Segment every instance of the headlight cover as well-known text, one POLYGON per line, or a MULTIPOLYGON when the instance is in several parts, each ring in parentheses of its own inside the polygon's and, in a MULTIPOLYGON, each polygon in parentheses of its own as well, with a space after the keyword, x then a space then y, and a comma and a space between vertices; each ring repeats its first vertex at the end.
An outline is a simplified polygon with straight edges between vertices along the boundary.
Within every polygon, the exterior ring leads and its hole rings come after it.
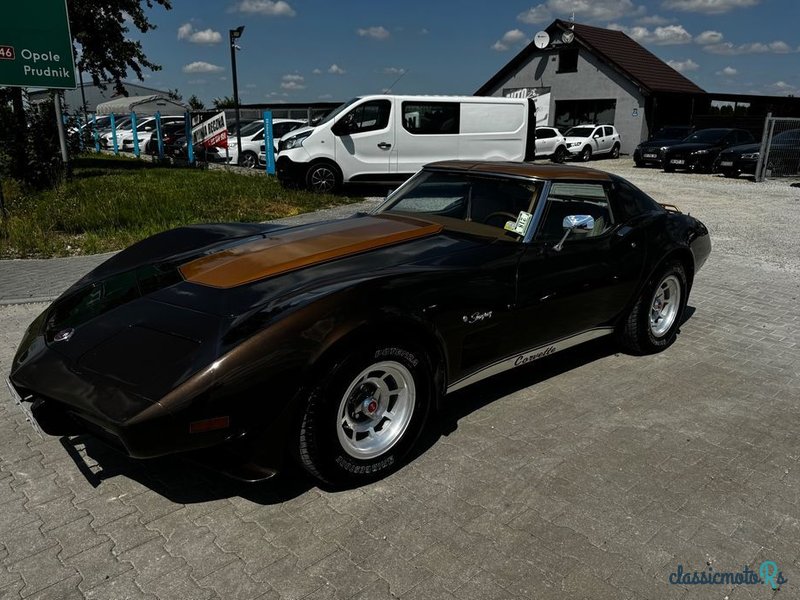
POLYGON ((693 152, 692 154, 697 155, 704 155, 709 153, 709 150, 707 149, 701 149, 693 152))
POLYGON ((760 152, 755 152, 753 153, 746 153, 741 155, 742 160, 743 159, 756 160, 760 157, 760 152))
POLYGON ((279 144, 279 150, 286 150, 296 148, 302 146, 302 142, 308 137, 310 136, 313 131, 312 130, 304 132, 288 138, 289 139, 282 140, 279 144))

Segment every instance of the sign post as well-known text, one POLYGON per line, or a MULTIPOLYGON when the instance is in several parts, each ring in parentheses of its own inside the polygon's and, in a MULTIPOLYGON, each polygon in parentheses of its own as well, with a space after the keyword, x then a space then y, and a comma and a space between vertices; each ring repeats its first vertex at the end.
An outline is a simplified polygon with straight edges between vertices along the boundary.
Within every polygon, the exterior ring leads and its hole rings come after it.
POLYGON ((66 0, 38 0, 34 2, 4 2, 3 17, 0 21, 0 85, 20 87, 42 87, 52 89, 74 89, 76 85, 75 71, 66 0))

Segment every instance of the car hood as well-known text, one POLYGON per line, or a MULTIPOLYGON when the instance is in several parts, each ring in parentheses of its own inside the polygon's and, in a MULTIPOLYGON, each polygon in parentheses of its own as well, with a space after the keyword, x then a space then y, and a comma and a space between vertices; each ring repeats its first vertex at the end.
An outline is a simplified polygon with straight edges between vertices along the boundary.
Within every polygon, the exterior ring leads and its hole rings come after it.
POLYGON ((650 140, 642 142, 637 146, 641 149, 653 149, 672 146, 679 144, 683 140, 679 139, 661 139, 657 140, 650 140))
POLYGON ((714 144, 702 143, 682 143, 671 146, 668 150, 672 152, 694 152, 698 150, 706 149, 710 149, 718 147, 714 144))

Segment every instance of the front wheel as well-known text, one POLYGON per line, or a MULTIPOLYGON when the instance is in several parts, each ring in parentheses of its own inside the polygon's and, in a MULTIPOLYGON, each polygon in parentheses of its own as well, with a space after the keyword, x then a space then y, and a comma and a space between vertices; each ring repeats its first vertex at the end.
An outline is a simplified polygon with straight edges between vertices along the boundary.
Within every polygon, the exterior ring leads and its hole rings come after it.
POLYGON ((589 146, 585 146, 582 150, 579 155, 579 159, 584 162, 587 162, 591 160, 592 152, 591 148, 589 146))
POLYGON ((258 165, 258 158, 254 152, 248 151, 243 152, 240 160, 239 165, 245 168, 252 169, 256 168, 258 165))
POLYGON ((566 159, 568 152, 564 146, 559 146, 556 150, 552 157, 552 161, 556 163, 563 163, 566 159))
POLYGON ((424 428, 434 392, 430 363, 426 354, 413 346, 402 344, 379 344, 365 351, 355 352, 329 370, 311 392, 300 427, 298 456, 301 464, 309 473, 322 482, 337 487, 354 487, 381 478, 396 469, 414 445, 424 428))
POLYGON ((308 170, 306 176, 306 184, 309 190, 320 193, 333 193, 341 184, 341 176, 336 166, 327 162, 323 162, 312 165, 308 170))
POLYGON ((645 286, 639 298, 624 321, 619 325, 618 338, 622 346, 629 351, 638 354, 654 353, 665 349, 675 341, 688 297, 688 288, 685 270, 680 262, 674 261, 665 265, 645 286))

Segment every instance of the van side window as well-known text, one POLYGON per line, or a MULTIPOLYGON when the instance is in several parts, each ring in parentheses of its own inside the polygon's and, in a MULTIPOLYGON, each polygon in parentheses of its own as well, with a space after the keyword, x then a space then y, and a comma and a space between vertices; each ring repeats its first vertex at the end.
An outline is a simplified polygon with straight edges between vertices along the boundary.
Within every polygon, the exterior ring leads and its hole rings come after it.
POLYGON ((410 133, 418 135, 428 135, 459 134, 460 105, 458 102, 438 102, 432 103, 402 102, 402 111, 403 127, 410 133))
POLYGON ((348 135, 385 129, 388 125, 391 109, 391 102, 388 100, 376 100, 374 101, 366 102, 355 108, 348 113, 337 122, 333 131, 336 135, 348 135))

